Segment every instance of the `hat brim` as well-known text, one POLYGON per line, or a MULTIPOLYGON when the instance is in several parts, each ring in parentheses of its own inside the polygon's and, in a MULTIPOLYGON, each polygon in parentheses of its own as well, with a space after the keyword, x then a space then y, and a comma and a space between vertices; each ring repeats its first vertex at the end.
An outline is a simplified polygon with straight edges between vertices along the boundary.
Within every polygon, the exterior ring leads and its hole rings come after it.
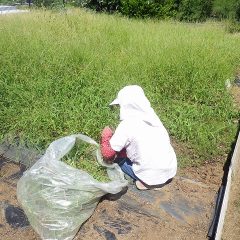
POLYGON ((110 105, 115 105, 119 104, 119 103, 118 99, 116 99, 108 105, 112 106, 110 105))

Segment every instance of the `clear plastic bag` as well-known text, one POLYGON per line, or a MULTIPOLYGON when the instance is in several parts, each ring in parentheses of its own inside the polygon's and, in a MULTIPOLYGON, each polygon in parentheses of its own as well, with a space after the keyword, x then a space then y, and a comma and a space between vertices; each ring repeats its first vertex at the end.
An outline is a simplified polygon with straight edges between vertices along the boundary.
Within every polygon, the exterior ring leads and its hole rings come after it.
POLYGON ((81 134, 76 134, 59 139, 51 143, 44 154, 31 168, 26 171, 17 184, 17 194, 18 200, 22 206, 32 226, 42 239, 49 240, 69 240, 74 238, 80 227, 92 214, 102 196, 108 193, 115 194, 120 192, 127 184, 122 171, 117 164, 108 165, 103 162, 98 145, 93 139, 81 134), (108 175, 111 181, 106 183, 100 182, 96 180, 88 173, 79 169, 73 168, 60 160, 71 150, 77 141, 81 145, 81 143, 88 144, 95 147, 94 155, 99 163, 107 168, 108 175))

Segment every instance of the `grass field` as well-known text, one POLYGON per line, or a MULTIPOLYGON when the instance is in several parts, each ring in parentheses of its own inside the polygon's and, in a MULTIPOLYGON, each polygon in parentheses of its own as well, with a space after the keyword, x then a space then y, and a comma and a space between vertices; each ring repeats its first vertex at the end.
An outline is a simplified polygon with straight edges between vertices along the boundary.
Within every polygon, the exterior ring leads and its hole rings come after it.
MULTIPOLYGON (((187 24, 175 22, 130 20, 116 16, 100 15, 80 10, 72 10, 68 12, 35 11, 25 14, 0 16, 0 139, 19 137, 21 141, 36 148, 43 149, 52 141, 58 137, 80 132, 86 134, 98 141, 101 130, 106 124, 116 126, 118 119, 117 115, 108 108, 108 104, 114 99, 119 89, 128 84, 137 84, 142 86, 147 96, 173 139, 191 149, 198 160, 210 160, 221 154, 228 152, 235 135, 237 127, 236 120, 239 116, 239 112, 234 108, 231 97, 225 86, 225 81, 234 76, 240 65, 240 35, 233 35, 226 33, 224 27, 221 23, 187 24)), ((184 160, 188 156, 179 156, 184 160)))

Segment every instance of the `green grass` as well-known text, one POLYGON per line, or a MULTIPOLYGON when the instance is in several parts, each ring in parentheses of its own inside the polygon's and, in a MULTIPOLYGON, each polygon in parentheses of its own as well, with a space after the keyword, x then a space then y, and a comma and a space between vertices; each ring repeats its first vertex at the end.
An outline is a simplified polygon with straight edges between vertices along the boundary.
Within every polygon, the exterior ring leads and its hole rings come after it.
POLYGON ((62 158, 62 161, 71 166, 85 171, 91 175, 92 177, 98 181, 103 182, 109 182, 110 180, 107 173, 107 168, 101 165, 98 162, 95 155, 96 150, 96 146, 92 146, 86 143, 86 145, 82 141, 80 146, 80 144, 76 144, 70 152, 62 158))
POLYGON ((117 125, 117 115, 109 110, 108 105, 115 97, 118 91, 127 84, 138 84, 142 86, 147 96, 172 137, 190 148, 196 159, 203 161, 213 159, 222 154, 228 152, 237 128, 235 121, 240 115, 233 107, 232 99, 229 93, 225 88, 225 80, 233 77, 240 61, 240 36, 228 34, 221 24, 210 22, 202 24, 187 24, 175 22, 131 20, 115 16, 101 15, 79 10, 72 10, 68 12, 31 11, 31 13, 14 15, 0 15, 0 139, 19 137, 21 141, 37 148, 44 149, 50 142, 59 137, 80 132, 86 134, 98 141, 101 130, 105 125, 117 125))

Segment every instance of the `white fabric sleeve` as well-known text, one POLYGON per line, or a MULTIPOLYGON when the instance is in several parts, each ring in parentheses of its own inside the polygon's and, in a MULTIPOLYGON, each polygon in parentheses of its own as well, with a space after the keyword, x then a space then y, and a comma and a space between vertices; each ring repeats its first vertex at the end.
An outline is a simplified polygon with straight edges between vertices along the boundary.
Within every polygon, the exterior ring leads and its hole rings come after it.
POLYGON ((115 132, 110 140, 110 144, 112 149, 118 152, 120 151, 127 145, 128 141, 128 129, 123 120, 118 126, 115 132))

